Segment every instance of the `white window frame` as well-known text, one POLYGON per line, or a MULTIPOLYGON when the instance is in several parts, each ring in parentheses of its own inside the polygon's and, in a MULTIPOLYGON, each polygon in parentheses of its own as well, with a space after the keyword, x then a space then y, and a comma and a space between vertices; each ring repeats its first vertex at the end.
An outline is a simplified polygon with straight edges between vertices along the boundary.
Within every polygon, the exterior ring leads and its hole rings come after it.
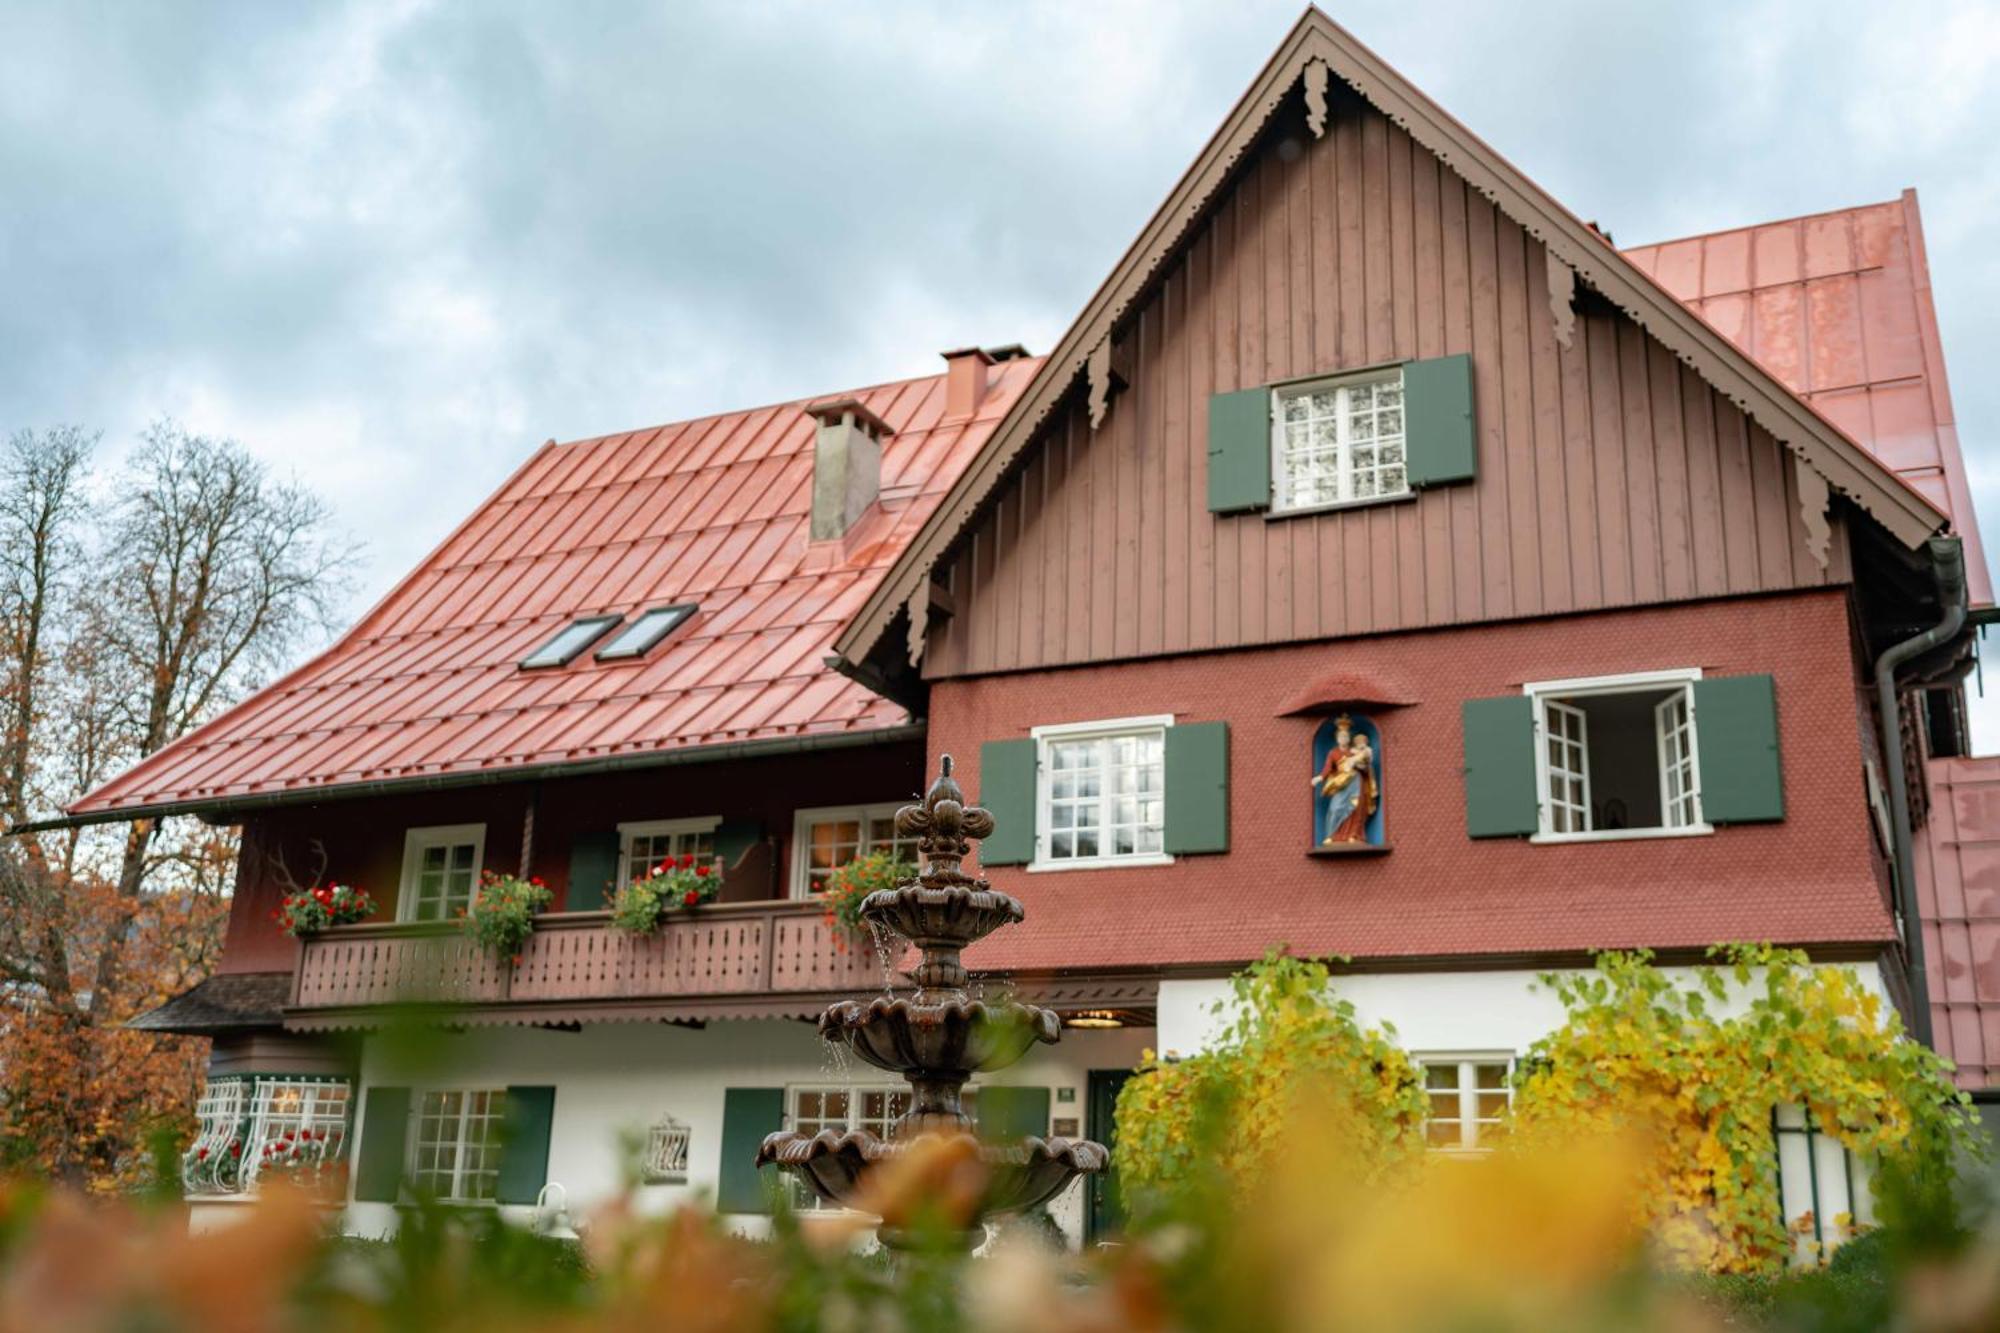
POLYGON ((471 843, 473 847, 472 885, 470 894, 476 894, 483 865, 485 823, 411 827, 406 829, 405 844, 397 902, 397 918, 398 922, 447 921, 453 919, 447 906, 445 917, 421 918, 416 915, 417 903, 416 885, 422 852, 434 847, 448 847, 471 843))
MULTIPOLYGON (((1539 830, 1528 839, 1533 843, 1593 842, 1710 835, 1715 827, 1707 821, 1702 809, 1697 717, 1693 685, 1702 679, 1702 668, 1688 667, 1627 674, 1529 682, 1521 690, 1532 701, 1539 830), (1688 766, 1693 796, 1694 821, 1686 825, 1607 830, 1554 831, 1550 775, 1548 710, 1551 701, 1580 696, 1640 693, 1682 686, 1687 707, 1687 741, 1691 761, 1688 766)), ((1659 749, 1659 727, 1655 724, 1655 760, 1662 789, 1662 819, 1667 817, 1665 798, 1665 756, 1659 749)), ((1586 776, 1585 799, 1588 804, 1591 786, 1586 776)))
POLYGON ((1514 1051, 1489 1050, 1485 1051, 1437 1051, 1412 1053, 1411 1058, 1426 1075, 1431 1067, 1457 1066, 1458 1082, 1460 1144, 1454 1145, 1429 1145, 1430 1114, 1428 1109, 1431 1093, 1426 1076, 1425 1093, 1427 1108, 1424 1132, 1428 1152, 1447 1156, 1480 1156, 1493 1152, 1493 1145, 1482 1141, 1482 1126, 1491 1123, 1504 1123, 1505 1115, 1497 1122, 1488 1122, 1477 1115, 1479 1087, 1475 1075, 1468 1080, 1468 1071, 1475 1066, 1500 1064, 1505 1066, 1504 1086, 1508 1113, 1513 1109, 1513 1079, 1517 1058, 1514 1051))
POLYGON ((1051 742, 1097 739, 1159 731, 1164 749, 1165 734, 1175 722, 1173 714, 1159 714, 1076 723, 1052 724, 1031 728, 1031 737, 1036 743, 1036 782, 1034 855, 1025 869, 1035 872, 1162 866, 1173 864, 1176 857, 1164 850, 1165 810, 1168 782, 1163 756, 1161 798, 1163 850, 1157 853, 1101 854, 1087 858, 1049 859, 1047 852, 1052 825, 1050 810, 1052 770, 1047 758, 1051 742))
MULTIPOLYGON (((842 1093, 848 1096, 851 1109, 863 1095, 873 1092, 881 1092, 889 1096, 914 1096, 908 1083, 870 1081, 850 1083, 831 1081, 803 1081, 785 1084, 783 1122, 786 1128, 796 1130, 799 1123, 798 1100, 801 1093, 842 1093)), ((799 1177, 787 1176, 793 1182, 795 1206, 800 1211, 832 1213, 853 1211, 820 1199, 799 1177)), ((961 1087, 961 1097, 974 1099, 963 1108, 970 1114, 976 1104, 977 1088, 969 1082, 961 1087)), ((857 1117, 850 1113, 845 1122, 846 1130, 854 1129, 857 1117)), ((886 1124, 893 1126, 893 1117, 886 1124)))
MULTIPOLYGON (((907 800, 855 805, 846 805, 799 809, 795 811, 792 839, 792 864, 790 880, 790 897, 795 900, 809 900, 819 897, 810 886, 810 831, 813 824, 852 818, 860 824, 860 845, 867 845, 867 824, 874 819, 893 819, 899 809, 912 803, 907 800)), ((911 845, 910 861, 914 863, 919 859, 914 850, 916 839, 913 835, 901 840, 911 845)))
POLYGON ((1273 386, 1270 399, 1270 452, 1271 486, 1270 511, 1273 515, 1306 513, 1403 500, 1415 495, 1408 478, 1408 399, 1403 364, 1370 368, 1345 374, 1273 386), (1402 435, 1395 437, 1403 448, 1404 485, 1398 490, 1363 496, 1353 495, 1353 451, 1358 442, 1351 438, 1351 414, 1347 407, 1346 392, 1358 385, 1392 382, 1404 390, 1401 408, 1404 414, 1402 435), (1287 435, 1284 408, 1287 400, 1332 389, 1340 395, 1336 413, 1338 499, 1293 502, 1286 484, 1287 435))
POLYGON ((264 1170, 290 1165, 281 1158, 266 1164, 266 1149, 281 1155, 284 1135, 310 1131, 314 1138, 293 1140, 292 1160, 316 1172, 345 1157, 354 1104, 352 1084, 342 1078, 258 1077, 250 1110, 250 1128, 243 1155, 244 1189, 253 1189, 264 1170), (281 1110, 277 1104, 287 1094, 297 1094, 296 1105, 281 1110))
MULTIPOLYGON (((616 826, 620 839, 618 873, 615 888, 622 889, 630 883, 632 846, 635 838, 649 838, 687 834, 716 833, 722 821, 719 816, 685 818, 621 823, 616 826)), ((713 856, 714 874, 722 873, 721 855, 718 850, 713 856)))
POLYGON ((452 1172, 452 1193, 435 1195, 436 1202, 457 1207, 498 1207, 497 1193, 504 1146, 501 1138, 507 1112, 507 1089, 478 1083, 420 1085, 412 1088, 404 1158, 404 1179, 414 1188, 418 1186, 419 1157, 423 1147, 421 1133, 424 1117, 423 1107, 426 1096, 460 1094, 467 1096, 483 1093, 489 1095, 489 1112, 485 1118, 493 1121, 495 1137, 489 1149, 493 1153, 495 1198, 465 1197, 462 1193, 466 1169, 466 1102, 461 1101, 452 1172))

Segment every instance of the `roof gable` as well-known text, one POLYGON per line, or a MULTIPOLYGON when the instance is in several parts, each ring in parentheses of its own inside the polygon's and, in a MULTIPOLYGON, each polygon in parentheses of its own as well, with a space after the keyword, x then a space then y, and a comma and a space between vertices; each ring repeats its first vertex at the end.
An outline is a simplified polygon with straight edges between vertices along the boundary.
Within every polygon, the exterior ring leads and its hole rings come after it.
POLYGON ((1906 546, 1915 547, 1946 522, 1946 515, 1578 219, 1318 9, 1308 9, 1043 364, 1039 373, 834 644, 844 660, 861 663, 875 651, 899 612, 909 609, 911 660, 917 659, 932 569, 967 529, 1080 379, 1086 381, 1093 421, 1101 420, 1123 320, 1184 243, 1282 104, 1302 85, 1311 132, 1325 132, 1328 78, 1338 78, 1549 250, 1551 291, 1579 281, 1611 302, 1793 453, 1801 465, 1800 483, 1813 478, 1852 500, 1906 546))

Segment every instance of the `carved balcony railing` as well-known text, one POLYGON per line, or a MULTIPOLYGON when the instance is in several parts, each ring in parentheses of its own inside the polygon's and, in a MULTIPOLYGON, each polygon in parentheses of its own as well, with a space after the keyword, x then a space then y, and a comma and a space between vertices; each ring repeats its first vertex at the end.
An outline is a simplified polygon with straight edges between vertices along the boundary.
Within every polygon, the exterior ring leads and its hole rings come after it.
POLYGON ((882 984, 884 962, 874 945, 827 924, 817 903, 769 901, 709 905, 674 917, 651 937, 634 937, 614 929, 604 911, 541 915, 515 966, 496 961, 451 926, 372 924, 335 928, 304 941, 290 1013, 308 1027, 313 1014, 399 1004, 452 1005, 474 1010, 544 1008, 586 1011, 703 1002, 726 1013, 734 1000, 748 1013, 766 998, 849 990, 882 984))

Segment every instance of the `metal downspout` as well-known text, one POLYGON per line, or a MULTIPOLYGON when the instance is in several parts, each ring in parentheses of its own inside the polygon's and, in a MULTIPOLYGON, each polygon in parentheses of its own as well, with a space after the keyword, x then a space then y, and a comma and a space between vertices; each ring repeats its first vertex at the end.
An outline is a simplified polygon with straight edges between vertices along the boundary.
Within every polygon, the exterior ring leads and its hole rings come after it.
POLYGON ((1962 542, 1958 537, 1933 537, 1927 544, 1944 614, 1935 626, 1882 652, 1875 665, 1875 682, 1891 814, 1894 893, 1912 997, 1911 1031, 1926 1046, 1934 1045, 1927 970, 1914 875, 1914 856, 1896 674, 1903 665, 1954 637, 1966 623, 1968 604, 1966 575, 1962 542))

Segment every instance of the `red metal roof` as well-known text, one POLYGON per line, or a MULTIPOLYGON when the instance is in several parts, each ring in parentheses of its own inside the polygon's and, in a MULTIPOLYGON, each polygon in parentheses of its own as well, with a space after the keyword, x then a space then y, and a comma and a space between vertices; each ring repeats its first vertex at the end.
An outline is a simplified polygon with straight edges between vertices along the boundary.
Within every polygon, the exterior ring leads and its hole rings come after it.
POLYGON ((1623 253, 1950 516, 1965 542, 1975 604, 1994 600, 1957 434, 1939 335, 1916 194, 1908 189, 1896 200, 1637 247, 1623 253))
POLYGON ((1033 375, 1039 359, 1021 358, 991 366, 989 388, 972 417, 947 421, 944 373, 852 393, 896 432, 883 444, 881 500, 840 543, 808 541, 814 428, 805 400, 543 448, 329 651, 70 806, 72 816, 216 802, 283 791, 581 761, 718 744, 895 727, 910 720, 905 710, 823 666, 835 633, 860 604, 1033 375), (640 660, 598 664, 588 652, 561 669, 522 671, 517 664, 570 620, 589 613, 633 614, 669 602, 699 602, 698 613, 640 660))

